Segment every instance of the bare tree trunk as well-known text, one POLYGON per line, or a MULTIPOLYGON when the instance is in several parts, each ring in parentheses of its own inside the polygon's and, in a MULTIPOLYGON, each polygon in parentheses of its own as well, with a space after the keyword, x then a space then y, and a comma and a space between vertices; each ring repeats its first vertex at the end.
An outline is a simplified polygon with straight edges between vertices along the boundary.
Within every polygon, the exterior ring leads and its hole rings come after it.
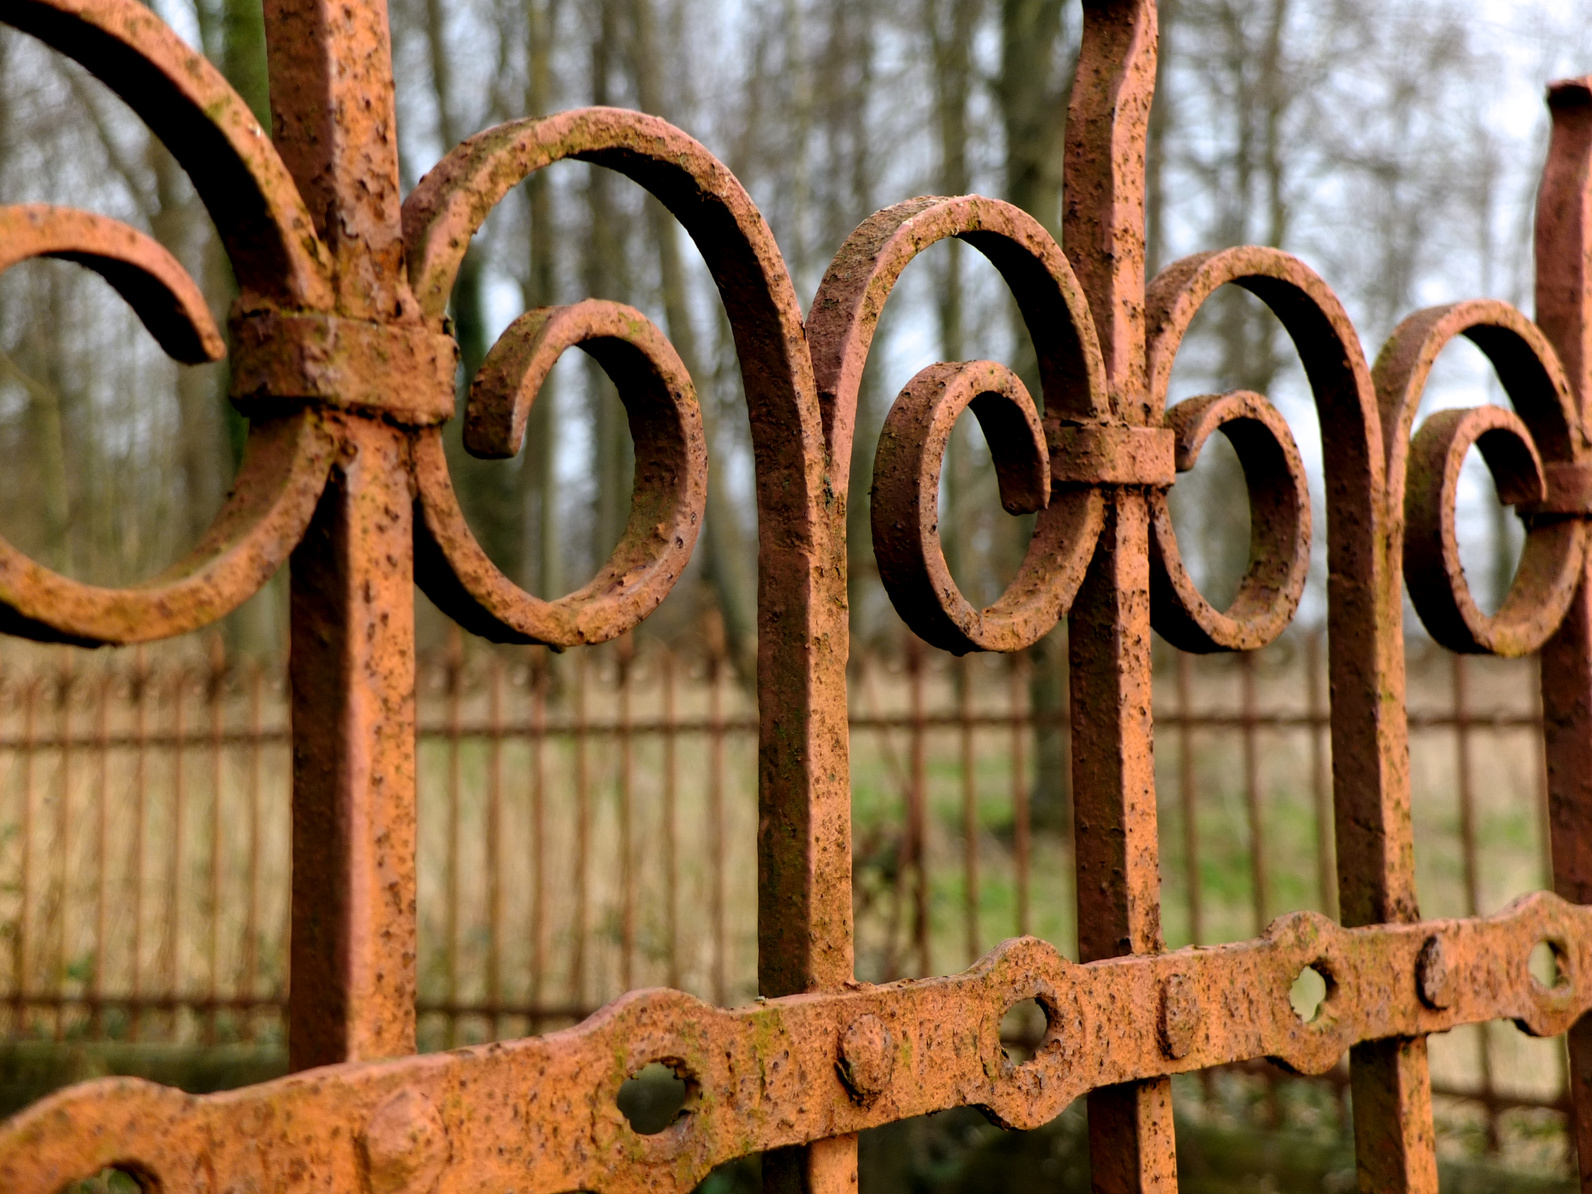
POLYGON ((257 0, 221 0, 219 65, 231 85, 249 105, 257 120, 269 130, 271 122, 263 8, 257 0))
MULTIPOLYGON (((600 561, 620 538, 627 518, 633 470, 633 448, 629 438, 624 410, 612 382, 594 362, 587 363, 588 389, 595 407, 595 538, 593 563, 600 561)), ((590 172, 586 193, 589 221, 585 260, 586 290, 592 296, 619 300, 624 297, 624 255, 623 230, 614 208, 612 173, 597 167, 590 172)), ((621 61, 619 0, 597 0, 598 28, 591 47, 591 100, 596 106, 614 103, 613 74, 621 61)))
MULTIPOLYGON (((26 395, 25 438, 38 488, 44 563, 70 573, 73 565, 70 537, 71 500, 68 483, 61 398, 53 382, 58 359, 54 333, 58 326, 53 309, 56 278, 51 277, 50 296, 42 303, 35 300, 27 305, 25 330, 16 345, 17 359, 0 351, 0 375, 21 386, 26 395)), ((0 183, 9 172, 12 128, 8 88, 0 90, 0 163, 0 183)), ((0 36, 0 73, 4 73, 16 33, 6 29, 0 36)))
MULTIPOLYGON (((520 573, 522 541, 517 472, 496 462, 480 460, 463 451, 462 417, 454 419, 443 431, 451 476, 473 529, 489 556, 511 576, 520 573)), ((486 260, 479 245, 472 243, 461 263, 451 302, 454 333, 460 349, 457 398, 461 415, 468 388, 490 346, 485 301, 486 260)), ((463 139, 452 55, 447 39, 448 5, 442 0, 424 0, 424 35, 438 135, 446 151, 463 139)))
POLYGON ((1002 64, 997 90, 1006 137, 1006 187, 1008 200, 1031 214, 1053 233, 1059 228, 1061 177, 1066 109, 1075 62, 1058 76, 1055 65, 1065 30, 1064 0, 1002 0, 1002 64))
MULTIPOLYGON (((1056 234, 1060 220, 1061 176, 1066 112, 1075 60, 1058 73, 1055 65, 1066 30, 1062 0, 1002 0, 1002 64, 997 89, 1007 141, 1006 178, 1007 198, 1056 234)), ((1064 725, 1066 648, 1064 631, 1058 630, 1030 649, 1029 700, 1035 723, 1035 769, 1029 798, 1033 828, 1067 833, 1071 825, 1070 781, 1064 725)), ((1015 369, 1034 393, 1039 394, 1037 362, 1033 347, 1013 308, 1018 348, 1015 369)), ((1032 518, 1012 519, 1001 549, 1012 572, 1032 532, 1032 518)))
MULTIPOLYGON (((453 298, 455 337, 459 342, 463 377, 466 386, 479 367, 487 349, 483 293, 483 266, 479 251, 472 245, 461 266, 453 298)), ((442 0, 426 0, 425 6, 428 59, 432 81, 439 138, 446 153, 462 139, 455 111, 457 102, 450 53, 446 38, 446 16, 442 0)))
MULTIPOLYGON (((211 11, 201 1, 201 36, 209 55, 265 128, 272 127, 263 10, 257 0, 215 0, 217 7, 211 11)), ((218 365, 183 369, 180 384, 194 391, 184 404, 205 402, 221 446, 219 451, 220 473, 213 498, 207 498, 201 526, 209 521, 210 502, 219 503, 241 458, 248 424, 227 399, 230 369, 225 361, 218 365)), ((277 577, 223 624, 228 648, 232 655, 270 655, 279 653, 285 640, 286 608, 285 578, 277 577)), ((223 327, 237 292, 236 281, 225 252, 209 225, 198 217, 198 204, 190 200, 190 217, 201 239, 195 250, 200 262, 200 278, 215 314, 223 327)), ((199 426, 194 434, 208 438, 212 433, 199 426)), ((197 514, 190 500, 190 514, 197 514)))
POLYGON ((44 558, 47 564, 71 574, 75 564, 71 533, 72 503, 68 476, 65 422, 59 385, 59 344, 56 336, 58 307, 57 285, 51 284, 44 303, 31 305, 28 331, 19 363, 5 357, 0 366, 11 379, 22 385, 28 396, 26 421, 42 498, 44 558))
MULTIPOLYGON (((704 575, 712 588, 723 620, 727 650, 742 684, 755 685, 756 628, 755 555, 746 544, 743 527, 724 483, 728 472, 717 430, 717 405, 701 390, 706 377, 689 311, 687 284, 681 259, 677 226, 662 204, 650 196, 645 200, 649 233, 657 248, 662 298, 668 335, 689 373, 698 384, 710 452, 707 509, 703 531, 704 575)), ((671 115, 660 85, 658 67, 662 51, 651 0, 631 0, 631 61, 640 109, 667 118, 671 115)))
MULTIPOLYGON (((1279 247, 1288 233, 1286 195, 1290 162, 1282 139, 1293 96, 1283 73, 1282 37, 1288 14, 1288 0, 1264 0, 1253 13, 1224 8, 1220 17, 1237 66, 1233 76, 1237 139, 1230 167, 1233 184, 1226 194, 1218 232, 1222 244, 1261 243, 1279 247), (1258 41, 1254 76, 1245 68, 1252 40, 1258 41)), ((1235 460, 1228 454, 1207 466, 1190 489, 1197 492, 1201 511, 1199 543, 1204 559, 1204 588, 1218 607, 1232 596, 1249 560, 1250 526, 1246 484, 1235 460)), ((1231 286, 1217 296, 1221 386, 1268 393, 1280 369, 1276 320, 1251 296, 1231 286)))
MULTIPOLYGON (((875 207, 877 152, 869 121, 874 79, 873 30, 878 9, 871 0, 830 0, 820 11, 826 23, 824 43, 809 72, 803 69, 796 107, 796 143, 801 147, 798 183, 805 196, 813 179, 821 185, 823 223, 820 236, 828 251, 838 246, 875 207), (824 147, 830 157, 814 170, 806 152, 810 139, 824 147)), ((885 403, 879 383, 880 354, 875 353, 865 369, 859 390, 846 514, 849 598, 853 643, 868 635, 869 598, 879 592, 872 550, 868 500, 877 430, 882 422, 885 403)), ((876 343, 885 343, 893 309, 887 307, 876 343)), ((797 18, 787 14, 786 28, 795 30, 797 18)))
MULTIPOLYGON (((558 395, 553 376, 547 377, 530 411, 524 455, 519 472, 519 504, 524 521, 520 566, 522 585, 548 599, 562 595, 561 540, 556 491, 556 453, 558 437, 558 395)), ((549 178, 545 170, 536 172, 527 182, 530 256, 525 301, 527 308, 553 305, 557 294, 554 208, 549 178)), ((552 90, 551 50, 560 6, 559 0, 527 0, 527 62, 526 115, 546 115, 552 90)))
MULTIPOLYGON (((971 87, 971 44, 984 5, 974 0, 925 0, 923 17, 929 36, 934 73, 935 112, 939 143, 939 173, 936 188, 943 194, 956 197, 971 190, 967 159, 968 109, 971 87)), ((940 530, 950 570, 964 585, 971 562, 968 556, 970 533, 968 504, 973 464, 965 426, 959 426, 948 444, 945 470, 947 502, 940 530)), ((954 239, 946 243, 936 308, 941 357, 948 362, 963 358, 963 311, 962 244, 954 239)))
MULTIPOLYGON (((224 420, 226 375, 223 365, 203 365, 179 369, 177 384, 180 431, 179 455, 188 541, 197 541, 210 524, 230 481, 225 470, 231 456, 224 420)), ((164 147, 151 140, 149 150, 156 186, 156 207, 149 217, 152 235, 198 277, 212 308, 224 318, 231 301, 230 273, 222 256, 208 243, 214 236, 199 217, 197 202, 174 158, 164 147)))

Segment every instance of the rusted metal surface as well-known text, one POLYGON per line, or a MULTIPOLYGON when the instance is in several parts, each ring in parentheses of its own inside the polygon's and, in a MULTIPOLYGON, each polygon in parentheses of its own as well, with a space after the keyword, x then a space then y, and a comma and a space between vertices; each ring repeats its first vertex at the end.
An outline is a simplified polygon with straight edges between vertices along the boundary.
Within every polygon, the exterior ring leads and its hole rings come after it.
MULTIPOLYGON (((158 1178, 163 1191, 201 1188, 354 1189, 371 1132, 385 1130, 395 1102, 417 1102, 448 1160, 434 1188, 442 1194, 499 1185, 541 1194, 563 1191, 689 1190, 715 1164, 754 1147, 788 1146, 960 1105, 975 1105, 1012 1128, 1044 1124, 1084 1091, 1267 1056, 1301 1072, 1326 1072, 1352 1041, 1398 1039, 1492 1019, 1514 1019, 1536 1036, 1561 1032, 1592 1004, 1592 911, 1538 892, 1489 919, 1344 929, 1316 913, 1290 913, 1253 942, 1075 964, 1033 937, 1008 940, 963 975, 772 1000, 726 1012, 674 991, 639 992, 620 999, 579 1027, 544 1037, 364 1066, 320 1070, 243 1091, 194 1098, 134 1080, 110 1079, 61 1096, 0 1129, 0 1175, 17 1194, 52 1192, 80 1164, 120 1163, 158 1178), (683 1116, 656 1136, 633 1134, 615 1104, 620 1084, 640 1065, 663 1058, 692 1086, 683 1116), (1033 1060, 1014 1065, 1000 1048, 998 1024, 1007 1007, 1032 997, 1046 1009, 1048 1027, 1033 1060), (1288 986, 1306 964, 1329 977, 1329 994, 1313 1021, 1303 1022, 1288 1001, 1288 986), (1559 954, 1562 982, 1545 988, 1528 971, 1530 948, 1545 939, 1559 954), (303 1169, 280 1174, 281 1158, 258 1142, 262 1131, 279 1136, 303 1169)), ((419 1164, 430 1147, 413 1142, 398 1161, 419 1164)))
MULTIPOLYGON (((378 0, 266 0, 274 142, 216 73, 137 0, 13 0, 2 18, 81 62, 121 95, 183 162, 215 220, 243 291, 231 320, 236 400, 251 426, 235 491, 194 553, 146 585, 112 592, 57 576, 0 543, 0 629, 41 639, 126 644, 211 623, 246 599, 291 555, 294 790, 291 1060, 317 1072, 202 1100, 124 1080, 61 1093, 0 1127, 0 1180, 31 1194, 116 1163, 166 1191, 689 1189, 715 1162, 762 1149, 768 1189, 837 1192, 855 1187, 855 1132, 907 1116, 970 1103, 1012 1126, 1035 1126, 1087 1093, 1094 1186, 1103 1192, 1176 1189, 1170 1073, 1266 1056, 1319 1073, 1349 1050, 1361 1189, 1436 1191, 1426 1033, 1506 1017, 1538 1033, 1565 1032, 1592 1003, 1592 745, 1592 620, 1588 556, 1592 91, 1580 80, 1550 93, 1556 126, 1538 212, 1539 326, 1499 302, 1463 303, 1411 315, 1371 367, 1341 304, 1318 276, 1282 251, 1244 246, 1192 257, 1144 280, 1144 153, 1158 39, 1154 0, 1090 1, 1067 127, 1064 251, 1035 219, 996 199, 921 197, 870 216, 836 254, 806 322, 770 231, 738 181, 698 143, 654 117, 600 108, 504 124, 454 148, 401 204, 387 10, 378 0), (569 157, 618 170, 652 192, 693 236, 726 305, 749 401, 759 515, 759 980, 766 1002, 723 1012, 671 991, 628 995, 574 1030, 505 1045, 414 1059, 415 1012, 415 583, 468 630, 501 641, 573 646, 619 638, 645 618, 682 574, 705 508, 706 449, 691 380, 661 333, 636 311, 599 301, 525 314, 491 350, 469 393, 466 445, 487 457, 516 451, 535 392, 562 351, 581 346, 618 383, 638 450, 631 520, 611 560, 575 594, 545 602, 519 589, 487 559, 458 508, 437 427, 455 408, 446 310, 467 245, 493 207, 532 172, 569 157), (949 236, 983 251, 1006 280, 1034 339, 1040 394, 991 361, 931 365, 898 398, 879 449, 872 521, 882 577, 908 626, 941 649, 1018 651, 1068 618, 1080 966, 1031 938, 1006 942, 966 974, 869 989, 854 982, 847 720, 846 506, 859 384, 884 303, 911 258, 949 236), (1342 923, 1294 913, 1248 944, 1163 952, 1149 678, 1151 626, 1185 651, 1253 650, 1276 638, 1296 612, 1310 551, 1309 500, 1293 436, 1263 396, 1239 392, 1168 405, 1172 360, 1200 305, 1227 283, 1249 289, 1276 313, 1300 352, 1325 445, 1331 758, 1342 923), (1455 651, 1521 654, 1541 647, 1556 886, 1487 921, 1420 922, 1414 882, 1402 628, 1403 575, 1432 635, 1455 651), (1008 510, 1037 513, 1033 542, 1006 595, 975 611, 949 578, 935 524, 940 460, 956 414, 970 406, 986 426, 1008 510), (1252 502, 1251 567, 1232 606, 1215 610, 1183 568, 1164 493, 1217 429, 1238 448, 1252 502), (1459 568, 1452 509, 1459 464, 1474 445, 1528 525, 1524 563, 1500 612, 1482 615, 1459 568), (1457 334, 1484 350, 1513 404, 1412 420, 1435 355, 1457 334), (614 1103, 623 1080, 661 1060, 691 1083, 684 1116, 654 1137, 634 1134, 614 1103), (1035 1060, 1013 1067, 998 1047, 1002 1012, 1037 996, 1050 1024, 1035 1060), (1308 1025, 1291 1012, 1286 990, 1306 964, 1328 977, 1330 997, 1308 1025), (1529 977, 1525 958, 1539 941, 1553 944, 1562 979, 1550 990, 1529 977)), ((106 275, 178 360, 215 359, 222 345, 190 278, 146 238, 98 216, 29 206, 0 210, 0 267, 39 254, 75 260, 106 275)), ((1592 1182, 1592 1029, 1572 1030, 1573 1102, 1586 1184, 1592 1182)))
MULTIPOLYGON (((1592 195, 1592 79, 1557 84, 1548 91, 1553 133, 1538 199, 1536 303, 1539 324, 1561 360, 1584 429, 1592 410, 1592 195)), ((1592 567, 1585 564, 1564 622, 1544 646, 1541 657, 1545 763, 1547 773, 1554 889, 1577 903, 1592 902, 1592 594, 1588 574, 1592 567)), ((1592 1184, 1592 1022, 1582 1020, 1569 1033, 1572 1121, 1583 1189, 1592 1184)))

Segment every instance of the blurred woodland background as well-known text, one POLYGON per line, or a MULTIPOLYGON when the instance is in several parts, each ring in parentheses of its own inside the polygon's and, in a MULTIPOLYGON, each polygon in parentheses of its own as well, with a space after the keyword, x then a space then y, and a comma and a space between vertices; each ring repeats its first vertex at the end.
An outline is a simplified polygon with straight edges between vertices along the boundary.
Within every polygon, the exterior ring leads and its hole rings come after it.
MULTIPOLYGON (((596 102, 659 112, 706 143, 744 182, 772 225, 805 302, 843 238, 872 210, 918 193, 1002 195, 1058 228, 1064 119, 1081 18, 1075 0, 392 0, 405 183, 465 136, 504 119, 596 102)), ((1592 9, 1563 3, 1473 5, 1441 0, 1163 0, 1161 68, 1148 163, 1150 269, 1190 252, 1248 242, 1283 246, 1311 262, 1346 301, 1371 356, 1398 318, 1429 302, 1491 294, 1530 308, 1532 200, 1545 137, 1542 85, 1592 63, 1592 9)), ((226 366, 175 367, 98 278, 65 263, 28 262, 0 284, 0 531, 42 560, 88 580, 122 584, 158 571, 203 530, 229 483, 243 436, 226 398, 226 366)), ((495 211, 471 249, 453 299, 465 384, 498 332, 524 308, 598 295, 639 305, 664 327, 698 383, 713 446, 708 520, 690 575, 644 632, 669 637, 717 609, 732 656, 745 671, 754 627, 755 522, 748 432, 728 327, 696 253, 658 204, 606 170, 568 162, 538 174, 495 211)), ((173 158, 93 78, 18 34, 0 33, 0 201, 48 200, 101 210, 149 230, 199 278, 224 322, 233 283, 209 221, 173 158)), ((452 437, 454 476, 477 533, 496 560, 534 592, 551 596, 581 585, 617 538, 628 506, 630 441, 617 395, 595 367, 568 359, 536 402, 526 449, 511 463, 473 461, 452 437)), ((876 430, 897 387, 926 362, 987 356, 1027 367, 1033 351, 993 270, 967 247, 948 241, 911 268, 889 311, 863 393, 852 492, 866 495, 876 430)), ((1273 394, 1320 478, 1316 429, 1292 351, 1260 304, 1236 290, 1205 311, 1179 362, 1176 397, 1240 386, 1273 394)), ((952 568, 971 597, 993 599, 1020 558, 1027 524, 1002 513, 977 423, 964 417, 945 471, 942 528, 952 568)), ((1223 440, 1173 492, 1186 550, 1213 599, 1235 584, 1247 557, 1247 510, 1238 469, 1223 440)), ((268 123, 268 91, 260 0, 156 0, 154 8, 209 55, 268 123)), ((1515 533, 1478 470, 1464 495, 1470 562, 1498 588, 1512 569, 1515 533)), ((866 500, 854 501, 851 548, 854 632, 867 643, 899 629, 871 569, 866 500)), ((276 656, 285 644, 285 589, 280 578, 227 625, 231 655, 276 656)), ((1446 353, 1433 402, 1461 401, 1487 380, 1468 344, 1446 353)), ((1321 616, 1319 577, 1300 620, 1321 616)), ((422 637, 440 642, 442 619, 424 616, 422 637)))

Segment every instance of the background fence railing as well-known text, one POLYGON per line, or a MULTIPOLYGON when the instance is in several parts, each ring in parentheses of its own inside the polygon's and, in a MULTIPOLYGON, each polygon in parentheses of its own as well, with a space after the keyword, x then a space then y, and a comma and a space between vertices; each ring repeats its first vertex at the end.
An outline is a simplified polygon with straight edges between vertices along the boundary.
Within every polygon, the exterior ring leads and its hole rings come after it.
MULTIPOLYGON (((423 662, 420 675, 420 1032, 426 1048, 532 1033, 574 1021, 625 989, 663 983, 731 1004, 755 995, 755 713, 726 658, 627 641, 588 652, 453 650, 423 662)), ((280 1049, 286 980, 289 743, 282 673, 189 647, 190 654, 17 650, 0 665, 0 1037, 13 1042, 119 1042, 280 1049)), ((850 668, 858 976, 871 981, 960 970, 1001 938, 1028 931, 1074 948, 1064 650, 955 660, 911 646, 859 655, 850 668)), ((1324 643, 1301 634, 1253 656, 1198 658, 1168 652, 1155 676, 1166 934, 1170 946, 1248 938, 1290 908, 1335 909, 1324 643)), ((1545 882, 1544 786, 1534 661, 1469 660, 1414 646, 1410 662, 1411 756, 1421 909, 1428 916, 1485 914, 1545 882)), ((1526 1114, 1528 1135, 1554 1134, 1563 1086, 1561 1047, 1497 1024, 1433 1038, 1434 1087, 1490 1149, 1507 1145, 1512 1115, 1526 1114)), ((1264 1118, 1281 1115, 1275 1070, 1249 1081, 1264 1118)))

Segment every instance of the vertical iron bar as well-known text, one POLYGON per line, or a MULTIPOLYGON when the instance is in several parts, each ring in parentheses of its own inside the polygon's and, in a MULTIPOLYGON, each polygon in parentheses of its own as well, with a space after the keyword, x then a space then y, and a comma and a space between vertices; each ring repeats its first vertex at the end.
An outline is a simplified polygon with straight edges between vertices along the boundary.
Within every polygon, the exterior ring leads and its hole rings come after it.
MULTIPOLYGON (((1455 653, 1451 657, 1453 721, 1455 730, 1456 770, 1462 869, 1466 917, 1477 918, 1481 906, 1476 828, 1475 799, 1470 747, 1472 727, 1469 701, 1468 666, 1466 656, 1455 653)), ((1494 1096, 1489 1030, 1486 1022, 1477 1026, 1477 1042, 1485 1121, 1486 1148, 1489 1153, 1497 1153, 1499 1145, 1497 1108, 1494 1096)))
POLYGON ((148 705, 152 679, 144 647, 140 644, 134 655, 134 833, 132 847, 132 901, 133 913, 131 994, 132 1008, 129 1024, 129 1040, 138 1042, 143 1024, 143 969, 148 809, 148 705))
MULTIPOLYGON (((1142 496, 1123 494, 1109 510, 1100 545, 1069 617, 1069 640, 1079 951, 1082 962, 1133 952, 1155 952, 1162 948, 1159 910, 1157 828, 1151 737, 1151 667, 1148 626, 1148 505, 1142 496)), ((1090 1150, 1096 1191, 1174 1191, 1176 1174, 1169 1080, 1164 1079, 1099 1089, 1088 1096, 1090 1150)))
POLYGON ((929 912, 929 895, 926 859, 926 773, 923 674, 924 650, 916 636, 909 636, 907 644, 907 666, 910 705, 909 774, 907 820, 907 856, 903 861, 911 876, 913 899, 913 936, 918 976, 932 975, 929 912))
MULTIPOLYGON (((545 920, 546 864, 547 858, 545 804, 546 782, 546 710, 550 657, 546 648, 537 648, 532 659, 531 815, 532 855, 530 1002, 533 1009, 541 1007, 545 985, 545 920)), ((540 1031, 543 1022, 534 1013, 529 1028, 533 1034, 540 1031)))
POLYGON ((588 916, 587 870, 590 844, 590 821, 586 690, 588 665, 586 653, 582 653, 575 658, 575 702, 573 731, 575 760, 575 818, 576 840, 572 883, 574 899, 570 966, 568 977, 568 1001, 571 1007, 580 1007, 584 998, 586 943, 588 916))
POLYGON ((709 858, 709 917, 712 935, 712 957, 711 988, 715 1004, 722 1007, 728 1003, 727 978, 727 938, 725 917, 724 818, 724 745, 725 737, 721 690, 722 654, 718 649, 710 649, 707 666, 709 710, 708 840, 709 858))
POLYGON ((1203 944, 1204 936, 1196 794, 1195 758, 1193 748, 1193 706, 1191 688, 1191 658, 1187 653, 1178 651, 1175 658, 1175 679, 1178 698, 1179 720, 1179 802, 1183 827, 1186 893, 1188 909, 1190 943, 1203 944))
POLYGON ((1243 770, 1248 827, 1250 838, 1250 867, 1252 891, 1252 924, 1254 935, 1261 935, 1268 922, 1269 885, 1267 868, 1263 802, 1260 788, 1257 749, 1257 701, 1254 671, 1254 656, 1252 652, 1243 652, 1238 657, 1241 679, 1241 723, 1243 770))
POLYGON ((979 865, 980 830, 978 817, 976 763, 974 747, 972 698, 973 676, 972 665, 966 655, 957 659, 958 706, 963 838, 965 951, 969 965, 978 958, 981 952, 979 865))
MULTIPOLYGON (((1190 944, 1198 945, 1204 942, 1204 929, 1199 841, 1196 764, 1193 739, 1192 656, 1178 650, 1175 654, 1175 681, 1178 700, 1178 731, 1179 765, 1178 789, 1185 863, 1185 888, 1188 911, 1190 944)), ((1214 1075, 1210 1068, 1198 1071, 1202 1100, 1207 1108, 1214 1106, 1214 1075)))
MULTIPOLYGON (((1536 212, 1536 319, 1564 364, 1584 426, 1592 409, 1592 201, 1592 77, 1553 84, 1548 94, 1552 131, 1536 212)), ((1542 649, 1540 694, 1544 711, 1543 741, 1546 760, 1554 889, 1575 904, 1592 902, 1592 559, 1582 570, 1578 591, 1559 630, 1542 649)), ((1572 1136, 1576 1146, 1583 1191, 1592 1189, 1592 1016, 1583 1016, 1568 1034, 1572 1136)))
POLYGON ((97 1039, 104 1033, 103 1000, 107 960, 108 916, 109 816, 109 711, 113 674, 107 667, 101 673, 95 691, 95 747, 96 765, 95 788, 95 907, 94 960, 90 983, 91 1034, 97 1039))
POLYGON ((187 737, 186 714, 186 694, 189 676, 186 666, 178 666, 173 679, 172 779, 171 826, 166 888, 165 965, 165 995, 171 1006, 169 1030, 173 1039, 179 1035, 182 1021, 181 938, 183 872, 186 860, 186 811, 187 799, 185 762, 187 737))
MULTIPOLYGON (((1146 494, 1123 487, 1111 494, 1096 552, 1069 615, 1068 639, 1078 936, 1081 961, 1161 949, 1157 825, 1153 767, 1148 569, 1149 515, 1146 494)), ((1131 425, 1146 423, 1152 404, 1145 375, 1144 278, 1144 150, 1156 70, 1158 18, 1153 0, 1089 0, 1084 6, 1082 42, 1066 120, 1063 244, 1093 311, 1116 413, 1131 425)), ((1176 1160, 1170 1081, 1162 1079, 1099 1089, 1087 1098, 1092 1182, 1098 1194, 1176 1190, 1176 1160)))
MULTIPOLYGON (((1263 803, 1259 775, 1257 732, 1258 711, 1256 694, 1254 652, 1244 651, 1238 657, 1241 679, 1241 730, 1246 809, 1250 842, 1250 868, 1253 928, 1254 935, 1259 936, 1268 924, 1269 888, 1263 803)), ((1267 1127, 1277 1128, 1281 1119, 1275 1068, 1268 1066, 1264 1074, 1264 1119, 1267 1127)))
MULTIPOLYGON (((293 739, 292 913, 288 1039, 291 1068, 408 1054, 415 1049, 416 888, 413 546, 410 433, 387 422, 332 412, 321 417, 339 440, 339 454, 311 524, 291 559, 290 665, 293 739)), ((329 251, 338 316, 364 320, 414 315, 403 257, 395 106, 386 5, 367 0, 265 0, 264 17, 275 142, 329 251)))
POLYGON ((1547 888, 1552 887, 1553 865, 1551 842, 1551 814, 1549 797, 1548 762, 1543 733, 1545 717, 1542 699, 1542 657, 1540 652, 1532 656, 1533 683, 1530 699, 1534 726, 1533 743, 1536 765, 1536 792, 1538 808, 1540 864, 1542 879, 1540 886, 1547 888))
POLYGON ((27 1015, 27 997, 32 994, 33 983, 31 965, 34 910, 33 904, 34 882, 32 861, 36 834, 36 801, 35 766, 36 760, 38 680, 37 675, 28 675, 23 690, 22 786, 20 908, 15 944, 16 1003, 13 1020, 14 1030, 19 1036, 25 1035, 27 1015))
POLYGON ((1327 735, 1323 732, 1327 714, 1322 705, 1321 636, 1320 631, 1312 631, 1307 640, 1307 689, 1312 797, 1315 816, 1315 838, 1318 893, 1323 911, 1335 919, 1338 914, 1336 871, 1333 844, 1333 816, 1331 790, 1328 776, 1327 735))
POLYGON ((634 985, 635 919, 635 902, 634 845, 632 837, 633 795, 632 790, 631 691, 634 638, 628 633, 620 639, 616 649, 618 722, 616 729, 618 757, 618 777, 617 790, 618 806, 620 906, 620 987, 628 992, 634 985))
POLYGON ((667 646, 660 650, 663 716, 662 803, 665 886, 665 931, 666 985, 677 990, 680 985, 678 934, 677 786, 677 724, 674 653, 667 646))
POLYGON ((447 736, 448 779, 446 793, 445 849, 444 974, 446 995, 445 1036, 448 1049, 457 1045, 459 993, 459 919, 462 896, 462 878, 460 862, 461 815, 462 665, 462 637, 457 627, 451 627, 446 666, 446 689, 448 705, 447 736))
POLYGON ((217 634, 212 636, 209 674, 207 680, 207 715, 211 772, 211 796, 207 962, 208 976, 207 1003, 204 1021, 204 1044, 215 1044, 217 1013, 216 1004, 220 994, 220 928, 222 907, 223 797, 224 757, 223 751, 224 719, 223 695, 227 662, 221 637, 217 634))
POLYGON ((1027 655, 1013 654, 1008 659, 1009 711, 1011 730, 1010 756, 1011 762, 1011 794, 1014 822, 1014 852, 1016 895, 1016 935, 1025 936, 1029 931, 1031 824, 1025 753, 1027 724, 1025 720, 1024 697, 1026 690, 1027 655))
POLYGON ((490 1017, 491 1037, 495 1040, 502 1036, 501 1016, 497 1009, 502 1004, 501 975, 503 900, 501 873, 503 826, 502 767, 503 724, 502 707, 502 669, 500 656, 494 651, 489 657, 489 694, 488 795, 486 841, 488 948, 485 982, 487 1003, 493 1010, 490 1017))
MULTIPOLYGON (((1542 655, 1540 651, 1531 657, 1534 683, 1531 694, 1532 712, 1535 732, 1532 736, 1536 763, 1536 793, 1539 829, 1540 872, 1542 877, 1539 887, 1553 888, 1552 823, 1549 793, 1548 764, 1544 731, 1545 717, 1542 701, 1542 655)), ((1566 1033, 1554 1054, 1558 1083, 1558 1097, 1567 1103, 1570 1099, 1569 1084, 1570 1080, 1568 1047, 1570 1038, 1566 1033)))
POLYGON ((403 468, 408 449, 400 432, 375 422, 350 419, 345 431, 353 455, 333 473, 307 534, 292 556, 290 679, 293 737, 292 916, 289 1007, 289 1050, 292 1069, 412 1053, 415 1036, 415 681, 410 498, 403 468))
MULTIPOLYGON (((263 677, 258 661, 250 665, 248 706, 249 734, 246 780, 246 837, 248 853, 246 868, 246 895, 241 993, 251 1001, 257 998, 258 948, 260 887, 262 731, 261 712, 263 677)), ((245 1038, 252 1042, 258 1029, 252 1006, 247 1012, 245 1038)))

